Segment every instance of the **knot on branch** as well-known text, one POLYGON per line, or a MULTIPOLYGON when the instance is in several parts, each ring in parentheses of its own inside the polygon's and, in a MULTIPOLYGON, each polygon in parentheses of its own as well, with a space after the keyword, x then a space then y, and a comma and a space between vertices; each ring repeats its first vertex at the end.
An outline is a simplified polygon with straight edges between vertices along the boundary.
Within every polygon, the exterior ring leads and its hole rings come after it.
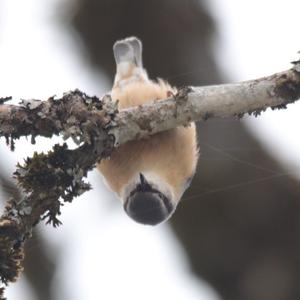
POLYGON ((285 99, 285 103, 271 108, 273 109, 277 109, 286 108, 286 105, 294 102, 300 98, 300 61, 295 61, 297 62, 293 62, 294 66, 292 69, 294 71, 287 74, 283 74, 277 78, 276 82, 274 83, 276 84, 274 90, 275 95, 280 98, 285 99))
POLYGON ((276 84, 274 91, 275 95, 280 98, 285 99, 285 103, 271 108, 274 109, 279 109, 283 108, 285 109, 287 104, 292 103, 299 99, 300 97, 300 58, 299 60, 291 62, 293 65, 292 69, 291 67, 291 72, 282 74, 276 78, 275 84, 276 84))
MULTIPOLYGON (((174 97, 176 102, 175 101, 176 105, 175 116, 177 118, 183 114, 187 114, 190 108, 190 107, 186 105, 186 103, 188 100, 188 95, 193 91, 191 87, 186 86, 179 89, 178 90, 174 97)), ((192 121, 189 117, 183 126, 189 126, 192 121)))
POLYGON ((188 97, 188 95, 191 91, 192 93, 192 88, 187 86, 185 86, 180 88, 179 88, 175 96, 175 100, 178 102, 185 101, 187 101, 188 97))

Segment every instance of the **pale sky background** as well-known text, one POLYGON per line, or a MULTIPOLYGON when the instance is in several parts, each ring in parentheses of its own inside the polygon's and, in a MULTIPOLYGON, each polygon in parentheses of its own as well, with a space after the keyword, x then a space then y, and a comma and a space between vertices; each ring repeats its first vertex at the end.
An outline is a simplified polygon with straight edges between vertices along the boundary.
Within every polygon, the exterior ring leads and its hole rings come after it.
MULTIPOLYGON (((300 54, 296 54, 300 49, 299 29, 300 25, 299 17, 300 1, 296 0, 275 1, 267 0, 245 0, 241 1, 225 0, 210 0, 209 2, 213 8, 212 12, 216 19, 219 27, 219 38, 214 49, 217 60, 225 72, 234 81, 248 80, 261 77, 291 68, 290 62, 300 58, 300 54)), ((295 176, 300 177, 300 141, 299 137, 300 113, 300 101, 295 104, 289 105, 287 110, 274 111, 270 110, 262 114, 259 118, 251 117, 246 117, 246 123, 251 131, 255 134, 274 156, 278 157, 295 176)))
MULTIPOLYGON (((60 269, 55 280, 60 286, 57 299, 88 300, 103 299, 110 300, 161 299, 218 300, 217 296, 204 282, 200 282, 191 276, 184 253, 166 224, 152 228, 136 224, 125 215, 121 206, 102 185, 100 175, 94 172, 88 177, 95 189, 63 207, 62 220, 64 225, 57 229, 47 226, 42 226, 49 241, 49 251, 54 245, 59 251, 60 269)), ((24 98, 45 98, 77 87, 90 94, 100 95, 109 89, 106 78, 90 70, 81 54, 85 49, 76 43, 74 35, 54 24, 55 6, 64 1, 54 0, 0 0, 0 96, 12 95, 15 99, 24 98)), ((219 27, 219 40, 214 41, 216 56, 223 69, 233 81, 245 80, 271 74, 289 68, 289 62, 297 58, 297 52, 300 48, 300 40, 298 40, 300 2, 296 0, 275 1, 257 0, 231 1, 227 0, 211 0, 210 4, 219 27)), ((299 174, 300 157, 299 153, 300 143, 298 136, 300 103, 289 106, 285 111, 266 112, 259 119, 249 118, 246 121, 250 129, 295 175, 299 174)), ((9 153, 3 139, 0 145, 1 155, 5 155, 10 162, 9 172, 13 172, 15 163, 33 152, 33 148, 29 142, 24 139, 17 143, 15 153, 9 153)), ((33 299, 24 279, 6 289, 8 299, 16 299, 29 300, 33 299)), ((51 148, 47 139, 40 139, 44 141, 42 147, 38 141, 34 149, 39 151, 51 148)), ((74 0, 63 0, 68 4, 74 0)))

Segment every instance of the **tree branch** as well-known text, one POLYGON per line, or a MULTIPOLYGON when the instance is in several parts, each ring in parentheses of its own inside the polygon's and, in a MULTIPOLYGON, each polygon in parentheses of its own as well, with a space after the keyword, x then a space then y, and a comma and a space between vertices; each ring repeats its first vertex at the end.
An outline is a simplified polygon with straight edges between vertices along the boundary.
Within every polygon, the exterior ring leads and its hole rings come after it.
POLYGON ((140 138, 182 125, 186 125, 192 121, 206 120, 210 118, 241 117, 246 113, 256 116, 269 107, 273 109, 285 108, 287 104, 291 103, 299 99, 300 91, 300 62, 296 61, 293 68, 286 71, 258 79, 238 83, 199 87, 190 87, 181 89, 178 94, 167 99, 137 107, 128 108, 121 111, 117 114, 117 109, 106 94, 101 101, 96 97, 89 97, 85 94, 78 91, 66 93, 62 99, 51 98, 46 101, 34 100, 23 100, 20 106, 0 105, 0 135, 13 139, 29 135, 50 137, 54 135, 62 134, 64 138, 73 137, 80 141, 85 141, 84 131, 78 126, 85 120, 94 120, 83 126, 93 127, 92 123, 96 122, 99 117, 103 119, 104 115, 116 115, 115 121, 111 126, 111 133, 115 138, 117 146, 130 140, 140 138), (88 108, 89 102, 99 104, 92 109, 88 108))
MULTIPOLYGON (((51 98, 46 101, 34 100, 22 101, 19 106, 4 104, 0 105, 0 136, 4 136, 13 150, 14 140, 22 136, 32 135, 32 144, 37 135, 48 137, 60 134, 66 139, 72 137, 79 147, 74 150, 69 150, 66 145, 55 145, 52 151, 47 154, 36 154, 31 158, 27 159, 24 166, 19 165, 15 175, 19 185, 24 191, 26 196, 21 201, 9 200, 4 213, 0 219, 0 278, 4 284, 16 280, 21 270, 24 243, 31 235, 32 228, 41 220, 46 218, 47 222, 56 226, 60 224, 57 217, 60 213, 61 202, 70 202, 77 196, 90 189, 90 186, 82 180, 101 158, 108 156, 115 147, 133 139, 137 139, 195 121, 206 120, 210 118, 241 117, 246 113, 257 115, 268 108, 285 108, 287 104, 294 102, 300 98, 300 64, 298 60, 290 70, 259 79, 240 83, 201 87, 192 87, 180 89, 178 93, 167 99, 136 107, 129 108, 118 112, 116 105, 107 94, 101 100, 96 97, 90 97, 78 90, 67 93, 60 99, 51 98)), ((10 98, 0 98, 0 104, 6 102, 10 98)))
POLYGON ((118 115, 118 125, 111 130, 119 144, 121 144, 133 139, 139 138, 182 125, 186 125, 192 121, 205 121, 211 118, 241 117, 246 113, 257 116, 268 108, 277 109, 286 108, 286 105, 300 99, 300 64, 298 61, 293 68, 287 71, 275 74, 271 76, 239 83, 199 87, 192 87, 181 89, 178 94, 171 98, 150 104, 143 105, 137 108, 135 107, 120 111, 118 115))

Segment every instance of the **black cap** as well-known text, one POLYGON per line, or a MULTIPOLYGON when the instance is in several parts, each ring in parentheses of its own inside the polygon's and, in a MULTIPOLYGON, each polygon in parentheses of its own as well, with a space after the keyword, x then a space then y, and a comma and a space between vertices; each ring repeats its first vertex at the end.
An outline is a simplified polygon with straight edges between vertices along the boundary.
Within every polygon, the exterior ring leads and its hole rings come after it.
POLYGON ((174 210, 174 206, 169 198, 168 198, 161 192, 151 186, 147 181, 143 174, 140 173, 140 183, 136 186, 135 190, 132 191, 124 204, 124 208, 126 212, 131 218, 140 223, 144 224, 155 225, 160 223, 167 219, 174 210))

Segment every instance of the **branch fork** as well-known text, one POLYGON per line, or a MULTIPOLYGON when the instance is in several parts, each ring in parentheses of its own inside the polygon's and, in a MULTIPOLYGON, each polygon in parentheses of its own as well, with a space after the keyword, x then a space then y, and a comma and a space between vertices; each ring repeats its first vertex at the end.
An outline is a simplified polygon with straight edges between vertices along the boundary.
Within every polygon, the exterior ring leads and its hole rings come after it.
MULTIPOLYGON (((19 165, 14 175, 24 195, 21 201, 17 202, 12 199, 8 201, 4 212, 0 219, 0 279, 4 285, 16 281, 22 269, 21 263, 24 257, 24 242, 31 236, 32 228, 40 221, 46 219, 46 223, 51 223, 54 227, 60 225, 59 218, 61 205, 65 202, 69 202, 91 188, 83 179, 95 166, 101 159, 110 155, 114 148, 131 140, 138 139, 180 126, 185 126, 194 121, 205 121, 211 118, 241 117, 246 113, 257 116, 269 107, 273 109, 281 109, 294 102, 300 98, 300 61, 296 61, 291 69, 271 76, 249 81, 237 83, 202 87, 190 87, 179 89, 178 93, 166 99, 147 104, 118 111, 117 105, 108 94, 101 98, 91 97, 77 90, 66 93, 60 100, 52 97, 45 101, 35 100, 23 100, 18 106, 7 104, 11 97, 0 98, 0 136, 4 137, 13 151, 14 141, 22 136, 30 136, 33 144, 36 136, 42 136, 50 138, 54 135, 61 135, 65 139, 72 138, 79 146, 73 150, 68 149, 66 144, 56 145, 46 154, 34 154, 32 158, 27 158, 24 165, 19 165)), ((0 289, 0 299, 4 299, 2 294, 4 289, 0 289)))

